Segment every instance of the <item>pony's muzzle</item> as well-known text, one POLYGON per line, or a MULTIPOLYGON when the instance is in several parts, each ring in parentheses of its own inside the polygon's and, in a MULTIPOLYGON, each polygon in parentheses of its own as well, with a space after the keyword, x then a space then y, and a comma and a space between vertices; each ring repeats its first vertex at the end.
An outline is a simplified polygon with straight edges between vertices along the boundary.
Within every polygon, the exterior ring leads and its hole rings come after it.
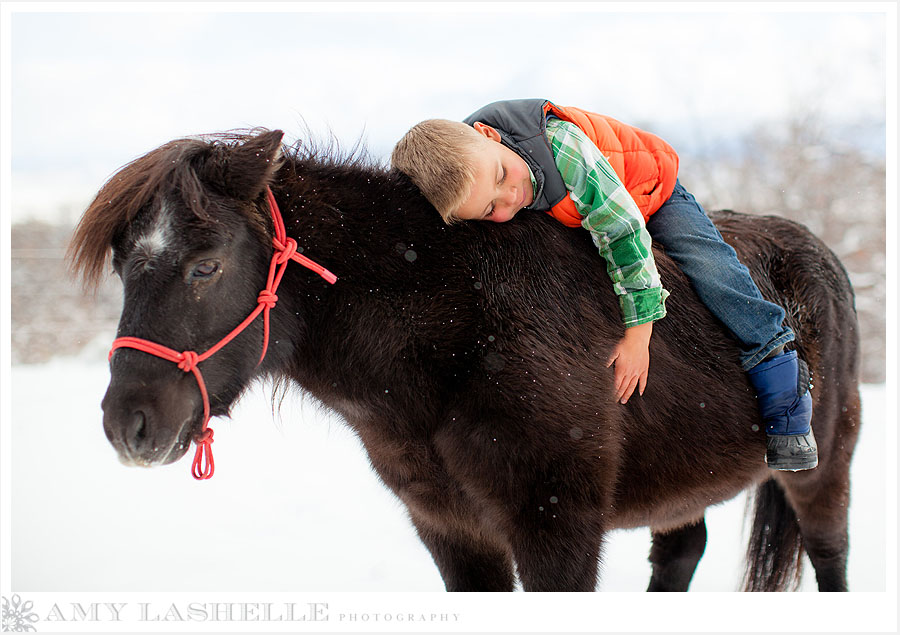
POLYGON ((168 389, 155 389, 150 386, 130 389, 118 386, 113 380, 102 402, 104 431, 108 439, 116 450, 122 463, 127 465, 149 467, 171 463, 182 457, 189 449, 194 429, 202 417, 202 408, 197 397, 177 385, 168 389))

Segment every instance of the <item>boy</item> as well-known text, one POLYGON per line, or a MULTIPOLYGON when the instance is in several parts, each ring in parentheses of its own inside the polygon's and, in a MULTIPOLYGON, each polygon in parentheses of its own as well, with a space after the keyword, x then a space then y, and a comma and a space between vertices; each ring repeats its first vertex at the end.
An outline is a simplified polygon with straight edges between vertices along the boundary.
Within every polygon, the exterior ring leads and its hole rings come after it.
POLYGON ((693 197, 677 182, 678 158, 674 150, 660 138, 607 117, 575 108, 563 108, 541 98, 490 103, 461 122, 429 119, 413 127, 393 148, 392 166, 408 175, 449 224, 458 220, 510 221, 522 209, 548 212, 563 224, 587 228, 605 261, 622 309, 625 332, 606 365, 615 364, 615 397, 624 405, 636 389, 642 395, 648 379, 651 324, 664 316, 667 293, 660 282, 651 250, 651 235, 681 267, 708 308, 731 330, 741 344, 741 361, 757 394, 767 434, 767 463, 771 469, 797 471, 817 466, 817 450, 810 424, 812 399, 808 393, 808 370, 795 351, 783 352, 784 345, 794 339, 794 333, 783 325, 784 309, 764 300, 748 272, 693 197))

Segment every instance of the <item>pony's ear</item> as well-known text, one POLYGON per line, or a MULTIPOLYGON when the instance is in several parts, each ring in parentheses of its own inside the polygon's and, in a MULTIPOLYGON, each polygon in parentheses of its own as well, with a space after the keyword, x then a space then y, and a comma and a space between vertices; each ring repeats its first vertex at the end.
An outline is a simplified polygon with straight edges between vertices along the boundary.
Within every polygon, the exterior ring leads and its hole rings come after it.
POLYGON ((267 185, 271 182, 283 159, 281 144, 284 133, 280 129, 255 135, 239 145, 231 147, 207 169, 207 177, 215 181, 229 194, 239 199, 252 200, 258 197, 267 185))

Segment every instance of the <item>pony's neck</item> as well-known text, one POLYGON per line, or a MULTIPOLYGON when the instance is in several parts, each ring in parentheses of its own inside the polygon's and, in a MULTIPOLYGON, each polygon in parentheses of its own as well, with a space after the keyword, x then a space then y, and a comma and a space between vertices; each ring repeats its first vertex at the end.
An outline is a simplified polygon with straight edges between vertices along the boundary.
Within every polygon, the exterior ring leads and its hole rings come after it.
POLYGON ((323 167, 312 161, 302 161, 294 159, 287 162, 278 173, 272 188, 281 210, 288 236, 295 238, 304 250, 315 250, 317 245, 327 244, 343 240, 347 233, 347 228, 344 222, 344 208, 353 204, 347 193, 355 190, 347 181, 350 175, 342 174, 339 179, 324 172, 323 167), (341 188, 335 188, 335 182, 342 183, 341 188))

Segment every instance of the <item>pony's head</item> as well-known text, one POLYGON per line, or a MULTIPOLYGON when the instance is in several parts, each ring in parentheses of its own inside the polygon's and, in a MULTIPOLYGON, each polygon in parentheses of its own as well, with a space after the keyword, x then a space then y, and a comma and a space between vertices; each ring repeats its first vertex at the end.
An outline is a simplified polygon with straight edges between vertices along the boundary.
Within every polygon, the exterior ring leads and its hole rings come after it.
MULTIPOLYGON (((89 288, 95 286, 111 264, 123 285, 124 302, 117 336, 142 338, 177 351, 204 352, 233 330, 257 305, 257 296, 264 287, 272 251, 272 228, 264 193, 280 164, 282 132, 175 140, 131 162, 110 178, 90 205, 76 229, 68 252, 71 266, 89 288)), ((149 466, 173 462, 182 456, 203 426, 203 402, 195 376, 167 360, 130 348, 118 348, 111 358, 111 381, 102 403, 105 432, 124 463, 149 466)), ((208 391, 211 415, 224 415, 253 377, 260 354, 262 325, 258 319, 228 345, 199 365, 208 391)))

